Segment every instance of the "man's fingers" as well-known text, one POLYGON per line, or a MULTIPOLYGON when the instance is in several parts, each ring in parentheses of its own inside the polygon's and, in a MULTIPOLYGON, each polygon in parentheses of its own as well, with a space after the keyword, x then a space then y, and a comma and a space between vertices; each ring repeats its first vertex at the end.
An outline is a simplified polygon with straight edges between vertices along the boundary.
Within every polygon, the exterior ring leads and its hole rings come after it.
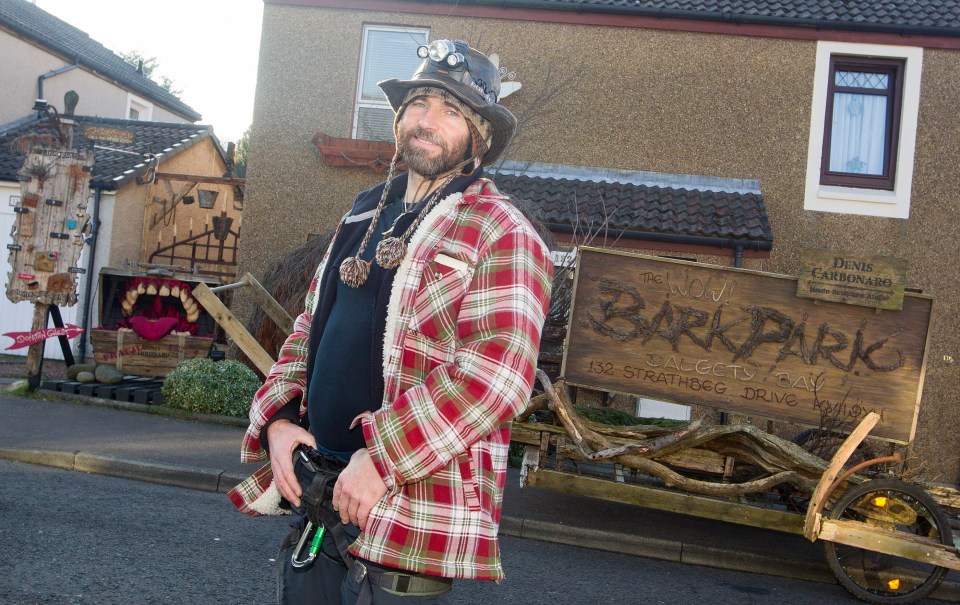
POLYGON ((295 479, 295 475, 292 470, 292 466, 289 462, 277 460, 277 465, 274 470, 274 477, 281 495, 295 506, 299 506, 300 502, 299 499, 300 493, 299 484, 295 479))
POLYGON ((387 488, 373 464, 367 451, 363 449, 354 454, 347 466, 340 475, 334 489, 333 506, 344 523, 350 522, 362 528, 366 525, 370 512, 387 492, 387 488))
POLYGON ((295 448, 302 443, 315 447, 315 440, 311 434, 301 427, 287 420, 279 420, 268 427, 268 438, 272 461, 275 483, 282 496, 295 506, 299 506, 302 490, 296 478, 292 460, 295 448))
POLYGON ((334 487, 332 499, 332 504, 335 511, 339 511, 339 501, 342 496, 343 491, 342 484, 338 481, 336 481, 334 487))
POLYGON ((348 499, 342 498, 336 510, 337 510, 341 520, 345 525, 352 522, 350 511, 351 504, 348 499))
POLYGON ((282 496, 287 497, 288 489, 285 476, 282 468, 282 464, 279 458, 274 458, 271 462, 274 483, 275 483, 282 496))
POLYGON ((356 525, 364 530, 368 519, 370 510, 369 508, 362 507, 357 510, 357 516, 356 525))

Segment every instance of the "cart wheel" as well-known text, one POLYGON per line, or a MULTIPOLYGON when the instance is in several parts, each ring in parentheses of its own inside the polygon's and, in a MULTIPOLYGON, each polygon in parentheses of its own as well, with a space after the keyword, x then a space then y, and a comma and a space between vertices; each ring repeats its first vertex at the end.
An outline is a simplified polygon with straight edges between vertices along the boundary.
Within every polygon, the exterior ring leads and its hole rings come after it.
MULTIPOLYGON (((914 560, 830 542, 824 542, 825 556, 832 571, 842 585, 856 597, 867 602, 881 604, 906 604, 924 598, 937 588, 947 572, 946 568, 914 560)), ((895 479, 876 479, 849 488, 829 512, 829 518, 855 520, 879 527, 935 539, 945 545, 953 545, 952 531, 947 518, 936 502, 919 487, 895 479)))

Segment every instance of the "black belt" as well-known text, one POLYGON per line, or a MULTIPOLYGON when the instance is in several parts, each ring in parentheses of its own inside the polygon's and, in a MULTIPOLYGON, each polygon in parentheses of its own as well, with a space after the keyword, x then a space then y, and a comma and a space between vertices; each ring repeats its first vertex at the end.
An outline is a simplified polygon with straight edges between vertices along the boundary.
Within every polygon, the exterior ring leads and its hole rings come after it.
POLYGON ((338 458, 323 454, 316 449, 301 445, 294 452, 294 469, 302 490, 301 505, 294 510, 308 519, 303 532, 291 556, 292 563, 297 567, 303 567, 312 563, 315 553, 312 549, 309 558, 299 558, 312 527, 323 528, 330 532, 342 560, 348 569, 351 578, 362 586, 357 605, 370 605, 372 598, 371 584, 391 592, 416 596, 436 596, 449 591, 453 580, 440 577, 383 568, 378 565, 356 559, 348 550, 352 542, 348 536, 339 516, 332 508, 333 489, 340 473, 347 465, 338 458))
MULTIPOLYGON (((429 575, 389 570, 376 567, 370 563, 354 558, 348 572, 352 579, 363 586, 365 580, 371 584, 391 592, 405 594, 413 596, 437 596, 450 590, 453 580, 429 575)), ((366 587, 362 587, 358 605, 363 605, 365 593, 369 591, 366 587)))

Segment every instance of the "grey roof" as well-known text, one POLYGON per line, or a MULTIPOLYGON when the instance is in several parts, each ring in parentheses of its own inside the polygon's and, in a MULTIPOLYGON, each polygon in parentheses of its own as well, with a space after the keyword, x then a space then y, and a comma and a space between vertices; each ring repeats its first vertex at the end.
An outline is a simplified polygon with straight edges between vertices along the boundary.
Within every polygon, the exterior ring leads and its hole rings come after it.
MULTIPOLYGON (((608 13, 667 18, 710 20, 730 23, 770 25, 867 31, 930 36, 960 36, 960 0, 672 0, 497 0, 496 6, 504 9, 517 8, 574 11, 582 13, 608 13)), ((433 2, 463 5, 490 5, 489 0, 432 0, 433 2)))
POLYGON ((551 230, 576 233, 579 242, 591 236, 677 243, 718 247, 769 251, 772 247, 774 236, 757 181, 668 174, 505 162, 492 177, 502 191, 533 203, 551 230))
MULTIPOLYGON (((205 138, 211 138, 222 158, 224 154, 210 126, 189 124, 136 121, 83 116, 74 116, 73 147, 82 149, 94 145, 95 159, 91 181, 91 188, 114 189, 148 171, 148 154, 157 156, 162 160, 166 157, 174 156, 205 138), (84 137, 84 126, 99 126, 114 129, 132 131, 134 140, 132 144, 112 142, 95 142, 84 137)), ((18 173, 25 160, 25 155, 13 142, 24 135, 42 135, 55 133, 54 127, 48 119, 33 114, 25 118, 0 126, 0 181, 18 181, 18 173)))
MULTIPOLYGON (((71 61, 84 66, 189 120, 199 121, 202 115, 133 67, 122 58, 91 38, 84 32, 24 0, 0 0, 0 26, 5 27, 63 56, 66 61, 71 61)), ((170 43, 178 43, 172 38, 170 43)))

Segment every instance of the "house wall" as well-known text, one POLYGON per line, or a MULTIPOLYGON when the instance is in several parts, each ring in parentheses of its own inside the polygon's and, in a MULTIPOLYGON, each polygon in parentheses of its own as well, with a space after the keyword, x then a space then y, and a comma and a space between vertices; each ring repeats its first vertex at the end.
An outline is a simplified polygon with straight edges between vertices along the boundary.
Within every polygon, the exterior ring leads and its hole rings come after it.
MULTIPOLYGON (((0 30, 0 90, 5 91, 0 97, 0 124, 18 119, 28 114, 38 94, 38 76, 72 64, 67 61, 39 47, 0 30)), ((45 99, 62 113, 64 109, 63 99, 66 91, 75 90, 81 96, 76 111, 77 115, 84 115, 124 119, 128 118, 127 107, 130 93, 125 89, 93 73, 87 67, 80 67, 43 80, 43 92, 45 99)), ((163 122, 188 123, 186 119, 154 104, 152 114, 140 119, 163 122)))
POLYGON ((529 118, 508 155, 511 160, 702 175, 759 180, 776 240, 770 258, 751 268, 796 275, 804 248, 828 247, 857 255, 888 255, 909 259, 907 285, 936 298, 915 448, 925 478, 954 483, 960 479, 960 419, 955 403, 960 396, 956 359, 960 353, 960 303, 953 294, 951 265, 960 246, 960 230, 956 216, 960 123, 954 117, 960 102, 960 52, 949 50, 925 50, 910 219, 893 219, 804 210, 804 191, 817 41, 673 31, 322 9, 265 4, 259 75, 248 170, 249 209, 240 270, 260 275, 267 264, 315 234, 331 228, 358 191, 384 178, 366 169, 327 168, 310 141, 317 130, 339 137, 349 136, 363 24, 374 23, 429 27, 431 39, 450 37, 478 41, 485 52, 498 52, 502 63, 524 87, 503 101, 515 114, 529 118))

